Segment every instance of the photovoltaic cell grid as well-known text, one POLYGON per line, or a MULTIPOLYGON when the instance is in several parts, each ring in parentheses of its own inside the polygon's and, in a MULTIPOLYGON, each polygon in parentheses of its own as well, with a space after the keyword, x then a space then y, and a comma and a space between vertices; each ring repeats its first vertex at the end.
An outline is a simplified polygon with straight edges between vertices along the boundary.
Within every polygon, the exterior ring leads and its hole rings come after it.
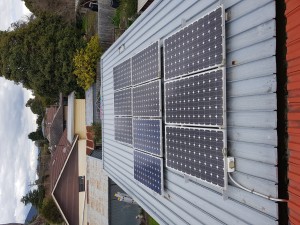
POLYGON ((165 48, 164 55, 164 60, 165 78, 166 80, 207 69, 223 64, 223 47, 224 43, 223 32, 223 11, 221 6, 214 11, 205 16, 171 36, 166 39, 164 44, 165 48))
POLYGON ((135 85, 149 81, 155 79, 159 77, 159 62, 160 64, 159 55, 159 47, 158 42, 155 42, 155 43, 138 53, 132 58, 132 84, 135 85))
POLYGON ((133 116, 138 117, 160 117, 161 115, 161 96, 160 98, 161 92, 161 83, 160 79, 155 81, 138 86, 133 88, 133 116))
POLYGON ((223 130, 213 129, 190 128, 184 127, 172 127, 166 126, 166 166, 189 175, 200 179, 223 188, 225 184, 224 177, 224 159, 222 151, 224 147, 223 136, 223 130))
POLYGON ((224 87, 223 88, 224 80, 224 70, 220 69, 199 74, 168 82, 165 83, 165 122, 168 124, 193 125, 212 126, 222 126, 224 121, 223 117, 224 111, 223 109, 224 105, 224 99, 223 95, 224 87))
POLYGON ((115 125, 115 140, 121 142, 126 143, 132 145, 132 118, 126 117, 115 117, 115 121, 114 119, 115 125))
POLYGON ((135 150, 134 153, 134 178, 141 183, 157 193, 162 194, 163 188, 163 184, 162 180, 163 176, 163 163, 162 158, 153 157, 153 156, 135 150))
POLYGON ((132 114, 132 103, 132 89, 130 88, 122 90, 115 92, 114 93, 114 111, 116 116, 131 116, 132 114))
POLYGON ((162 156, 162 148, 161 143, 162 145, 161 123, 161 119, 133 119, 133 147, 139 150, 141 150, 151 154, 156 154, 154 155, 162 156))
POLYGON ((116 90, 124 88, 131 86, 131 59, 129 59, 127 60, 113 68, 114 87, 114 90, 116 90))

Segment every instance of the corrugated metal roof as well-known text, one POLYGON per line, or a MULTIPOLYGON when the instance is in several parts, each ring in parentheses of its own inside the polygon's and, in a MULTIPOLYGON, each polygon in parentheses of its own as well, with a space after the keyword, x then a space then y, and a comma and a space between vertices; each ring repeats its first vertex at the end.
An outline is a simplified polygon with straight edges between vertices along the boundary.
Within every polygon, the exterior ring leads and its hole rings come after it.
POLYGON ((288 174, 289 180, 289 218, 291 224, 300 224, 300 31, 299 33, 300 25, 300 2, 296 0, 286 0, 286 12, 287 22, 286 26, 287 36, 287 41, 288 83, 288 128, 289 140, 288 144, 289 154, 289 170, 288 174))
MULTIPOLYGON (((194 0, 184 1, 159 0, 154 2, 112 46, 101 58, 102 92, 104 113, 102 126, 103 130, 103 153, 104 168, 115 182, 130 195, 161 224, 277 224, 278 214, 278 204, 244 191, 230 184, 227 191, 228 199, 224 200, 221 192, 201 182, 190 181, 186 182, 183 176, 165 168, 165 184, 166 196, 160 196, 137 184, 133 177, 133 149, 118 143, 114 140, 113 67, 119 63, 129 58, 155 41, 162 39, 180 28, 183 18, 188 24, 217 7, 220 1, 203 0, 199 1, 194 0), (123 52, 119 53, 120 46, 126 47, 123 52)), ((232 175, 238 182, 247 187, 267 195, 278 197, 277 152, 277 128, 276 71, 276 42, 275 1, 271 0, 252 1, 224 0, 224 5, 228 19, 226 23, 226 39, 227 53, 226 57, 227 83, 228 153, 236 158, 236 172, 232 175)))

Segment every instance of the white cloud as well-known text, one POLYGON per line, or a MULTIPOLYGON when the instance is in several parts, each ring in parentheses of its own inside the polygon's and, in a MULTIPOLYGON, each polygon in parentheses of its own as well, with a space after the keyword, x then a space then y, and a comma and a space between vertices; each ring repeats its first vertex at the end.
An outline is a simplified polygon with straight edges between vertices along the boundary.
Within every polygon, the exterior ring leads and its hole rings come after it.
POLYGON ((1 211, 0 223, 19 222, 23 222, 30 207, 24 207, 23 203, 20 202, 21 197, 27 193, 30 188, 28 184, 36 179, 37 154, 37 150, 33 142, 29 141, 27 135, 36 129, 36 123, 35 125, 36 116, 31 113, 30 109, 25 107, 25 104, 31 95, 29 91, 22 88, 22 87, 0 77, 0 122, 1 126, 0 131, 0 191, 0 213, 1 211))
MULTIPOLYGON (((36 170, 37 162, 37 150, 33 143, 27 137, 28 133, 36 129, 35 122, 36 118, 29 109, 24 106, 26 102, 32 95, 30 91, 24 89, 20 86, 14 85, 13 82, 7 81, 0 77, 0 178, 0 210, 1 214, 0 219, 0 224, 14 222, 24 222, 24 221, 30 206, 25 207, 20 201, 21 197, 27 193, 29 189, 28 184, 37 178, 36 170)), ((23 1, 19 0, 0 0, 0 6, 1 10, 0 19, 0 30, 7 30, 12 23, 25 18, 26 15, 30 15, 30 11, 26 7, 23 1)))
POLYGON ((24 2, 20 0, 12 0, 8 1, 4 0, 0 0, 1 15, 0 16, 0 30, 7 30, 11 23, 12 23, 21 19, 25 19, 25 16, 31 14, 29 10, 26 7, 24 2))

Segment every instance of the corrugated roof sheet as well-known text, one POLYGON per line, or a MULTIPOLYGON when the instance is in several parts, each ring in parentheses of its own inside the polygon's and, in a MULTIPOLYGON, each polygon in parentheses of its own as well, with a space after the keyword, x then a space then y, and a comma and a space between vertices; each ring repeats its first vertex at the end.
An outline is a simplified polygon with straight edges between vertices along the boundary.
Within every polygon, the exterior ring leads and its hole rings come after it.
POLYGON ((50 140, 50 128, 52 124, 54 117, 58 108, 57 106, 53 106, 46 108, 44 124, 45 137, 49 140, 48 141, 50 140))
MULTIPOLYGON (((114 138, 114 124, 113 67, 119 63, 129 58, 152 43, 167 36, 180 28, 183 19, 189 24, 217 7, 220 1, 203 0, 176 1, 166 0, 162 1, 156 0, 101 58, 102 92, 104 113, 103 120, 103 156, 104 168, 115 182, 130 195, 161 224, 277 224, 278 214, 278 204, 244 191, 230 184, 227 191, 228 199, 224 200, 222 194, 217 190, 201 182, 190 181, 186 183, 183 176, 165 168, 165 196, 158 196, 144 187, 137 184, 133 177, 133 149, 116 142, 114 138), (124 52, 119 52, 119 46, 125 47, 124 52)), ((226 47, 227 93, 228 147, 229 155, 234 156, 236 160, 236 171, 233 175, 238 182, 247 187, 267 195, 278 197, 277 152, 277 132, 276 65, 276 24, 275 1, 271 0, 252 1, 226 0, 224 4, 228 19, 226 23, 226 47)))
POLYGON ((50 128, 50 134, 49 145, 52 146, 54 147, 52 148, 56 148, 60 139, 62 135, 64 130, 63 124, 63 107, 64 106, 60 105, 55 115, 50 128))
POLYGON ((289 180, 289 218, 291 224, 300 224, 300 31, 300 2, 296 0, 286 0, 286 12, 287 22, 286 26, 287 36, 287 41, 288 83, 288 128, 289 140, 288 144, 289 154, 289 170, 288 174, 289 180))

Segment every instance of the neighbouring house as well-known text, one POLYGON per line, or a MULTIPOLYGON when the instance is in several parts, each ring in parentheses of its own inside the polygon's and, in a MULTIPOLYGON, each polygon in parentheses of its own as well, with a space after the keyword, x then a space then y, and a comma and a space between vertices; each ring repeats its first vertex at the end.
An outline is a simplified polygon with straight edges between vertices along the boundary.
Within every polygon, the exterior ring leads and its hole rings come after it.
POLYGON ((65 128, 65 122, 67 114, 66 113, 66 106, 64 106, 63 102, 63 98, 62 94, 60 94, 59 101, 57 105, 49 106, 51 107, 46 108, 45 116, 42 123, 43 133, 44 137, 49 141, 49 149, 51 153, 53 153, 60 139, 65 128))
MULTIPOLYGON (((239 0, 167 1, 155 0, 130 27, 101 57, 101 92, 103 116, 102 121, 102 155, 103 167, 109 177, 136 201, 144 209, 161 224, 300 224, 300 184, 299 79, 299 18, 300 6, 297 0, 279 0, 245 1, 239 0), (187 156, 187 152, 203 152, 200 144, 191 151, 186 145, 196 146, 195 134, 182 135, 188 139, 180 140, 182 130, 203 130, 203 124, 195 128, 197 124, 168 122, 166 113, 179 112, 172 117, 180 117, 182 111, 189 110, 196 106, 185 105, 184 95, 209 89, 211 80, 203 80, 203 87, 194 91, 187 83, 176 86, 176 82, 187 82, 188 78, 200 77, 212 69, 223 70, 223 104, 217 106, 225 108, 222 114, 226 124, 217 128, 223 131, 222 141, 227 143, 222 152, 222 163, 209 161, 207 154, 194 158, 187 156), (157 103, 159 113, 150 119, 159 121, 161 125, 160 136, 163 140, 162 155, 142 153, 133 140, 140 135, 149 135, 143 140, 146 147, 152 146, 155 135, 139 128, 137 124, 145 114, 143 120, 149 120, 148 112, 152 110, 150 102, 147 109, 141 107, 149 101, 157 103), (214 35, 208 36, 216 29, 213 25, 218 19, 210 15, 220 7, 224 12, 219 20, 224 20, 219 36, 222 40, 222 60, 218 66, 193 70, 195 63, 189 59, 197 59, 196 64, 204 64, 219 54, 211 42, 218 38, 214 35), (162 96, 168 84, 174 84, 174 96, 179 92, 179 88, 186 88, 186 92, 181 95, 182 99, 171 101, 177 107, 167 109, 165 100, 171 96, 162 96), (150 160, 155 160, 155 170, 151 164, 148 171, 146 164, 150 160), (190 44, 197 39, 208 34, 207 38, 198 43, 190 44), (152 68, 154 76, 150 79, 143 80, 152 68), (223 173, 222 188, 215 184, 223 173), (204 180, 211 178, 217 170, 216 178, 211 183, 204 180), (204 44, 201 52, 194 51, 197 45, 204 44), (211 167, 215 166, 216 170, 203 170, 207 164, 211 167), (142 74, 134 81, 133 74, 142 74), (155 81, 158 86, 145 87, 150 83, 154 85, 155 81), (161 194, 154 188, 161 188, 161 194), (202 29, 197 21, 202 21, 202 29), (194 174, 196 166, 199 174, 194 174), (219 165, 223 167, 220 174, 219 165), (199 168, 200 163, 206 165, 199 168), (179 76, 170 78, 174 74, 179 76)), ((221 140, 213 136, 204 136, 210 140, 221 140)), ((199 112, 207 106, 203 104, 199 112)), ((206 95, 201 100, 205 101, 206 95)))
POLYGON ((86 137, 85 114, 85 99, 75 99, 75 94, 71 93, 68 97, 68 110, 67 127, 64 131, 54 152, 50 164, 50 169, 51 173, 50 177, 51 181, 51 194, 61 213, 66 223, 71 225, 86 224, 86 212, 85 208, 86 188, 85 180, 86 174, 86 137))

